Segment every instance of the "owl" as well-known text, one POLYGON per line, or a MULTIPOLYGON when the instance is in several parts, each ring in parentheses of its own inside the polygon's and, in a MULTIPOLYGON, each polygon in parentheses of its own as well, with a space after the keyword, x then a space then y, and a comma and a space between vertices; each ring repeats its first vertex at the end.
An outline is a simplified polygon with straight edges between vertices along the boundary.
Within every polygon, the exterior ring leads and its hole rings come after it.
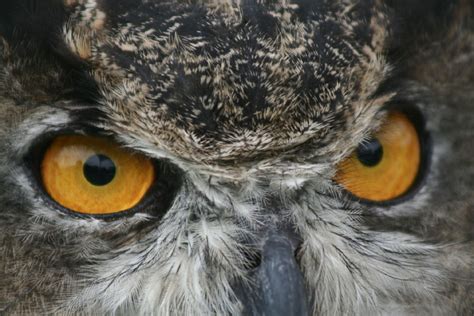
POLYGON ((0 313, 5 315, 55 314, 64 315, 474 315, 474 2, 465 0, 1 0, 0 9, 0 313))

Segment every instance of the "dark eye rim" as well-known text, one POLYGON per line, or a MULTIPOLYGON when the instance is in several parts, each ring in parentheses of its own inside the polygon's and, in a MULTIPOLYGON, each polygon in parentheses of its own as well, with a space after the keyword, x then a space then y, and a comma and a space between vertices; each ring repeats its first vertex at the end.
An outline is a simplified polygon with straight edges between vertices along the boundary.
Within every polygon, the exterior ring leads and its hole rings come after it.
POLYGON ((426 120, 419 108, 415 105, 408 103, 399 101, 395 101, 384 106, 380 111, 387 113, 392 112, 399 112, 405 115, 413 124, 417 133, 420 144, 420 167, 413 183, 403 194, 393 199, 385 201, 374 201, 358 197, 349 191, 343 188, 348 195, 352 200, 368 206, 383 207, 388 207, 398 205, 411 200, 423 187, 426 182, 431 167, 432 153, 432 135, 426 127, 426 120))
POLYGON ((48 147, 56 137, 62 136, 79 135, 107 138, 115 142, 113 138, 100 131, 95 130, 73 129, 69 129, 47 133, 34 142, 24 159, 23 166, 33 188, 39 192, 41 200, 47 205, 65 215, 80 219, 92 218, 107 221, 112 221, 133 216, 139 213, 147 214, 157 218, 163 217, 169 209, 179 189, 182 185, 182 178, 181 171, 175 166, 167 161, 161 160, 152 160, 156 173, 161 176, 156 177, 155 181, 149 189, 143 198, 137 205, 130 209, 110 214, 86 214, 74 211, 61 205, 52 198, 47 192, 43 184, 40 168, 45 153, 48 147))

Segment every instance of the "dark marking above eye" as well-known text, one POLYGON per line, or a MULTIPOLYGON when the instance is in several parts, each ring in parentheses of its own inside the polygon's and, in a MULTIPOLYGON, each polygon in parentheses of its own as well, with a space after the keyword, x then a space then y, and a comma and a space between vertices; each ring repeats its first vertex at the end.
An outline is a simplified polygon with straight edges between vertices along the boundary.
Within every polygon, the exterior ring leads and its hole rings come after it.
POLYGON ((88 158, 83 167, 83 172, 86 179, 92 184, 98 186, 103 186, 109 184, 114 178, 116 174, 116 167, 114 162, 108 157, 104 155, 98 154, 92 156, 88 158))
POLYGON ((374 167, 380 163, 383 157, 383 147, 380 143, 378 139, 373 138, 368 141, 361 143, 358 148, 356 152, 358 160, 364 165, 368 167, 374 167))

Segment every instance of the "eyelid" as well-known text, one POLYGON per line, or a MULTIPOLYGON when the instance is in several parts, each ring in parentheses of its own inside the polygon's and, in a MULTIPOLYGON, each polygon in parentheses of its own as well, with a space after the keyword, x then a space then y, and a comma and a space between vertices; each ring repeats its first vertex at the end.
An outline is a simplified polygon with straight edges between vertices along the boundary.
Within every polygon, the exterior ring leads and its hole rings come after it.
MULTIPOLYGON (((40 164, 44 154, 54 138, 65 135, 77 135, 78 129, 69 129, 59 132, 53 132, 40 136, 32 145, 24 159, 23 168, 30 182, 32 189, 40 193, 41 201, 50 209, 74 218, 94 218, 106 221, 112 221, 133 216, 138 213, 161 217, 168 209, 182 184, 182 176, 180 170, 176 167, 165 161, 159 160, 151 160, 156 169, 161 171, 164 176, 160 181, 155 181, 140 203, 133 208, 115 214, 93 215, 74 212, 60 205, 49 196, 42 184, 40 171, 40 164)), ((89 135, 102 137, 99 133, 86 133, 84 128, 79 135, 89 135)), ((88 129, 91 131, 96 129, 88 129)))
POLYGON ((381 206, 386 207, 402 203, 412 198, 418 192, 425 182, 430 168, 431 158, 431 137, 429 133, 425 128, 425 120, 421 112, 415 107, 409 104, 391 104, 382 109, 381 115, 387 117, 394 112, 399 112, 406 116, 413 125, 417 133, 420 145, 420 167, 413 183, 407 192, 393 199, 385 201, 374 201, 361 198, 356 196, 349 191, 346 191, 352 199, 368 205, 381 206))

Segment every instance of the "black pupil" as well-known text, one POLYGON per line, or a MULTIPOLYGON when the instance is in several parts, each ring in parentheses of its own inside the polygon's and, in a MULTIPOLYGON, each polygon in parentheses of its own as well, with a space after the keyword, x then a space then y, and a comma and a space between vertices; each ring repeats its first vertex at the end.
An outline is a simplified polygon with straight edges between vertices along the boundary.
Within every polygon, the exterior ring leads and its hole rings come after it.
POLYGON ((362 164, 368 167, 373 167, 379 164, 383 157, 383 148, 379 141, 375 138, 370 140, 359 145, 357 149, 357 157, 362 164))
POLYGON ((92 184, 98 186, 103 186, 108 184, 114 179, 116 172, 116 167, 113 161, 108 157, 104 155, 98 154, 92 156, 88 158, 83 167, 83 172, 86 179, 92 184))

